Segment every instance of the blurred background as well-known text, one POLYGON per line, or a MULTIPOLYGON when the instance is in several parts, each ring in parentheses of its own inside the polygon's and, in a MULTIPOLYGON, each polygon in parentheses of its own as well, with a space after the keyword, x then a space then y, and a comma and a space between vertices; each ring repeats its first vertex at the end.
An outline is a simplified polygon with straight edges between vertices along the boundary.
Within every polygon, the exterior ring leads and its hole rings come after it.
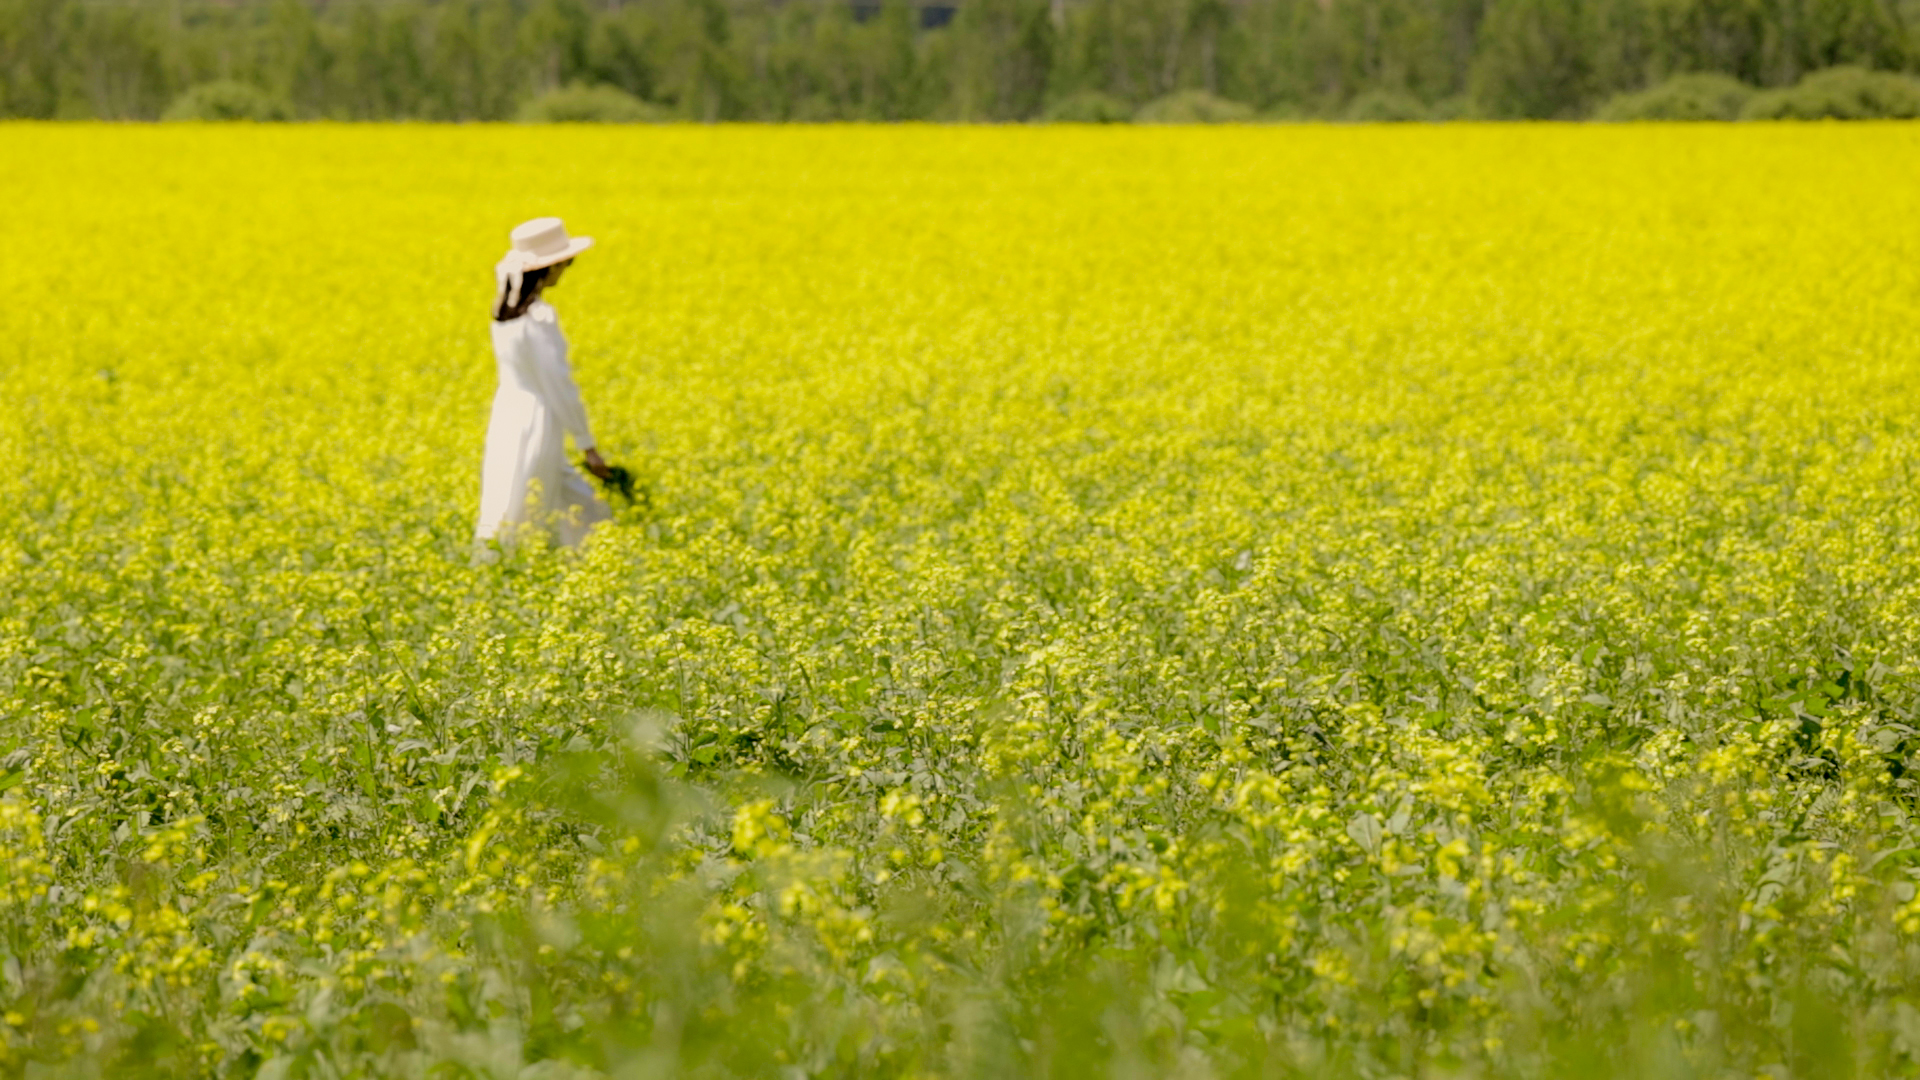
POLYGON ((0 0, 0 117, 48 119, 901 121, 1149 121, 1541 119, 1700 119, 1912 116, 1920 113, 1920 0, 627 0, 0 0))

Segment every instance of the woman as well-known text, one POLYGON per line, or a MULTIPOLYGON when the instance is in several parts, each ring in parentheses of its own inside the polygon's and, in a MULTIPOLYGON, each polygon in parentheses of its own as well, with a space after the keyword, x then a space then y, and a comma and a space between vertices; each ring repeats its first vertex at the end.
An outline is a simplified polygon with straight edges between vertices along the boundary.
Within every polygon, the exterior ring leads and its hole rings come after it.
POLYGON ((564 438, 570 435, 592 472, 604 478, 608 468, 595 447, 580 394, 569 367, 567 343, 543 294, 555 285, 576 256, 592 245, 590 237, 569 238, 559 218, 538 218, 512 229, 510 250, 496 267, 497 289, 493 312, 492 341, 498 364, 499 387, 494 398, 485 451, 477 541, 509 541, 523 528, 549 529, 565 545, 576 546, 592 525, 611 517, 610 510, 564 455, 564 438))

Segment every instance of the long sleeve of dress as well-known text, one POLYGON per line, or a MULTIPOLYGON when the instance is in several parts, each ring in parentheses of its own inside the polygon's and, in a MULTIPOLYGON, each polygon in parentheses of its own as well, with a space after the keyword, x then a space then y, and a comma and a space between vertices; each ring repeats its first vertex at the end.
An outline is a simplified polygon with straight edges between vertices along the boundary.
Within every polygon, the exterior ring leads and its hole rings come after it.
POLYGON ((533 373, 540 383, 540 395, 580 451, 592 450, 596 445, 581 395, 570 368, 567 345, 555 322, 550 321, 539 329, 546 332, 530 334, 527 343, 531 351, 533 373))

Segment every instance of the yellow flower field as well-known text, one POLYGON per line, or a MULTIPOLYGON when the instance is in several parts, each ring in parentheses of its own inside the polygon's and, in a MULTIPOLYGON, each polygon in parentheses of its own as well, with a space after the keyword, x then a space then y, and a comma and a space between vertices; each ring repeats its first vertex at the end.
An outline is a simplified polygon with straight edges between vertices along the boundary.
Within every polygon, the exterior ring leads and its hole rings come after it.
POLYGON ((0 271, 0 1074, 283 1076, 1877 1076, 1920 1072, 1919 577, 1920 127, 657 128, 0 126, 8 255, 0 271), (491 268, 514 222, 550 212, 598 242, 554 293, 602 448, 648 488, 577 553, 524 544, 487 566, 469 550, 493 367, 486 330, 491 268))

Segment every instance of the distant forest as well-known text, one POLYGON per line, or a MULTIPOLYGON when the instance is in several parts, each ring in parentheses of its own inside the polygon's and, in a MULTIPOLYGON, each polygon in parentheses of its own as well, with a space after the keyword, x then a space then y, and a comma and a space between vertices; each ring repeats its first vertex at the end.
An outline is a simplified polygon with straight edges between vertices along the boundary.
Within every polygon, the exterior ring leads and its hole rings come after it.
POLYGON ((528 100, 561 87, 612 86, 687 120, 1029 120, 1089 98, 1129 109, 1180 91, 1202 91, 1273 116, 1340 116, 1360 101, 1413 103, 1427 116, 1583 117, 1608 98, 1682 72, 1721 72, 1758 86, 1786 86, 1808 71, 1845 63, 1898 72, 1920 69, 1920 0, 938 0, 325 0, 101 2, 97 0, 0 0, 0 115, 29 118, 153 119, 189 88, 223 79, 256 87, 298 118, 510 120, 528 100))

